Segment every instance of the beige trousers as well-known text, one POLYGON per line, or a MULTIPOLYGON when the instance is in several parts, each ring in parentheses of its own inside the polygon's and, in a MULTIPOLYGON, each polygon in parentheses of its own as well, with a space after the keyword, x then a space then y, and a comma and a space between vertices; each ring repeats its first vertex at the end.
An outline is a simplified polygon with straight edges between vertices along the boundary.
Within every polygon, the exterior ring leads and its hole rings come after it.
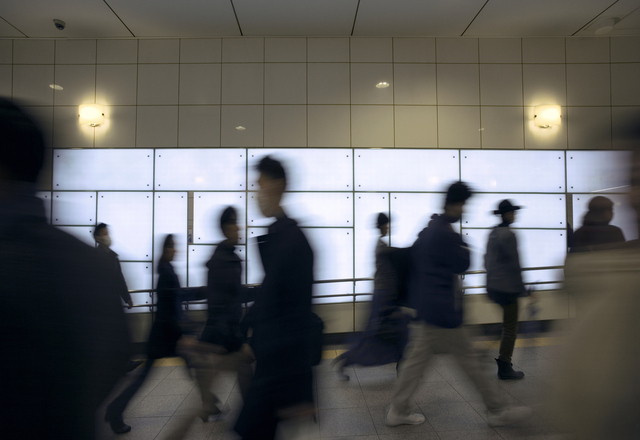
POLYGON ((194 367, 196 380, 202 399, 202 409, 196 409, 189 414, 179 419, 165 438, 165 440, 182 440, 187 433, 194 419, 202 414, 208 415, 216 407, 219 400, 211 391, 211 387, 216 377, 220 371, 235 371, 238 375, 238 382, 241 393, 244 398, 248 389, 253 376, 253 370, 252 365, 254 361, 253 357, 242 352, 234 352, 222 355, 216 354, 197 355, 191 358, 191 365, 194 367))
POLYGON ((498 388, 482 371, 480 361, 465 332, 462 327, 449 329, 430 325, 422 321, 412 321, 409 326, 410 331, 409 342, 405 350, 405 355, 399 366, 399 375, 396 385, 392 405, 396 413, 407 414, 411 411, 409 401, 417 387, 427 366, 435 353, 445 353, 452 354, 460 366, 479 391, 487 408, 491 411, 498 410, 506 406, 507 402, 499 393, 498 388))

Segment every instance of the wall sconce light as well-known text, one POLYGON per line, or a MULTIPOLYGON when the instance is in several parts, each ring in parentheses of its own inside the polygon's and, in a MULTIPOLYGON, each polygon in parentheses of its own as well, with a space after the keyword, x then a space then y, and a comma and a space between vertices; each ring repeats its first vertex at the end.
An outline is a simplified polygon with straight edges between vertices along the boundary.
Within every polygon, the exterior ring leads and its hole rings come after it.
POLYGON ((94 104, 85 104, 79 106, 79 121, 81 125, 88 125, 92 127, 97 127, 101 125, 105 122, 104 109, 104 105, 94 104))
POLYGON ((559 126, 561 123, 561 107, 558 105, 543 105, 534 107, 534 122, 535 126, 542 128, 549 128, 554 125, 559 126))

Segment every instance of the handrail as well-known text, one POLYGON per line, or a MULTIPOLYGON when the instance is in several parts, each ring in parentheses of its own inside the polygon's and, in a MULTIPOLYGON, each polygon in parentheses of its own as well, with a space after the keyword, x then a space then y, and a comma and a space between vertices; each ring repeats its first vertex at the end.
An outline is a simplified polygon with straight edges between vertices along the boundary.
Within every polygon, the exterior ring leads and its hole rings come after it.
MULTIPOLYGON (((314 284, 326 284, 337 283, 373 281, 374 277, 367 277, 365 278, 357 278, 335 279, 314 281, 314 284)), ((365 295, 371 295, 372 293, 350 293, 316 296, 313 298, 332 298, 351 297, 355 303, 356 296, 365 295)), ((564 266, 547 266, 543 267, 522 268, 521 271, 544 270, 564 269, 564 266)), ((525 282, 524 285, 535 285, 558 284, 563 282, 555 280, 553 281, 547 281, 525 282)), ((158 289, 141 289, 137 290, 129 290, 129 293, 150 293, 150 296, 153 300, 153 295, 158 289)), ((148 307, 153 314, 153 307, 157 305, 153 302, 149 304, 132 305, 136 308, 143 307, 148 307)), ((486 289, 487 285, 479 285, 475 286, 463 286, 463 290, 476 289, 486 289)), ((474 275, 486 273, 486 270, 477 270, 473 271, 467 271, 462 275, 474 275)), ((201 300, 187 301, 183 302, 188 306, 190 304, 202 304, 207 303, 205 299, 201 300)), ((246 287, 255 287, 260 286, 260 284, 247 284, 246 287)), ((185 289, 191 289, 189 287, 185 289)))

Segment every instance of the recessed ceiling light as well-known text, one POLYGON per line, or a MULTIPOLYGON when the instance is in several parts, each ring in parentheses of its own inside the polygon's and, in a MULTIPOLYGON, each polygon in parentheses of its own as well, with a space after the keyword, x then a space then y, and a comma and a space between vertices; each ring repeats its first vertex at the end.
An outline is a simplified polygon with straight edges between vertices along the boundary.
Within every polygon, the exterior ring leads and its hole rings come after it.
POLYGON ((59 85, 55 84, 50 84, 49 87, 55 90, 63 90, 63 87, 59 85))
POLYGON ((235 127, 237 131, 238 130, 241 131, 246 130, 246 127, 240 125, 240 126, 235 127))
POLYGON ((596 35, 601 35, 609 33, 614 29, 614 27, 619 20, 616 18, 606 18, 599 21, 595 24, 595 31, 594 31, 596 35))
POLYGON ((377 84, 376 83, 376 88, 385 88, 389 87, 390 84, 387 82, 381 82, 377 84))

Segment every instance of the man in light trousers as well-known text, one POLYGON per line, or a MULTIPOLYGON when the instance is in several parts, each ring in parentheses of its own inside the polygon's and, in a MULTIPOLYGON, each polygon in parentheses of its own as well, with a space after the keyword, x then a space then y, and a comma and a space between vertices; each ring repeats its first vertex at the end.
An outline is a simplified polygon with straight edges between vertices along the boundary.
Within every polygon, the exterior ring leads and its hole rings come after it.
POLYGON ((465 202, 473 194, 464 182, 455 182, 448 188, 443 215, 433 215, 428 226, 419 235, 411 250, 411 269, 409 283, 409 303, 414 312, 414 319, 410 325, 410 338, 403 361, 400 365, 399 374, 392 402, 386 414, 386 424, 391 427, 404 424, 415 425, 426 422, 425 415, 411 412, 410 399, 434 353, 451 353, 480 393, 489 413, 488 420, 490 425, 499 426, 523 420, 532 414, 531 409, 523 407, 510 407, 495 385, 483 373, 470 342, 462 328, 463 316, 463 301, 459 275, 463 274, 470 266, 470 251, 452 225, 461 219, 465 202))

